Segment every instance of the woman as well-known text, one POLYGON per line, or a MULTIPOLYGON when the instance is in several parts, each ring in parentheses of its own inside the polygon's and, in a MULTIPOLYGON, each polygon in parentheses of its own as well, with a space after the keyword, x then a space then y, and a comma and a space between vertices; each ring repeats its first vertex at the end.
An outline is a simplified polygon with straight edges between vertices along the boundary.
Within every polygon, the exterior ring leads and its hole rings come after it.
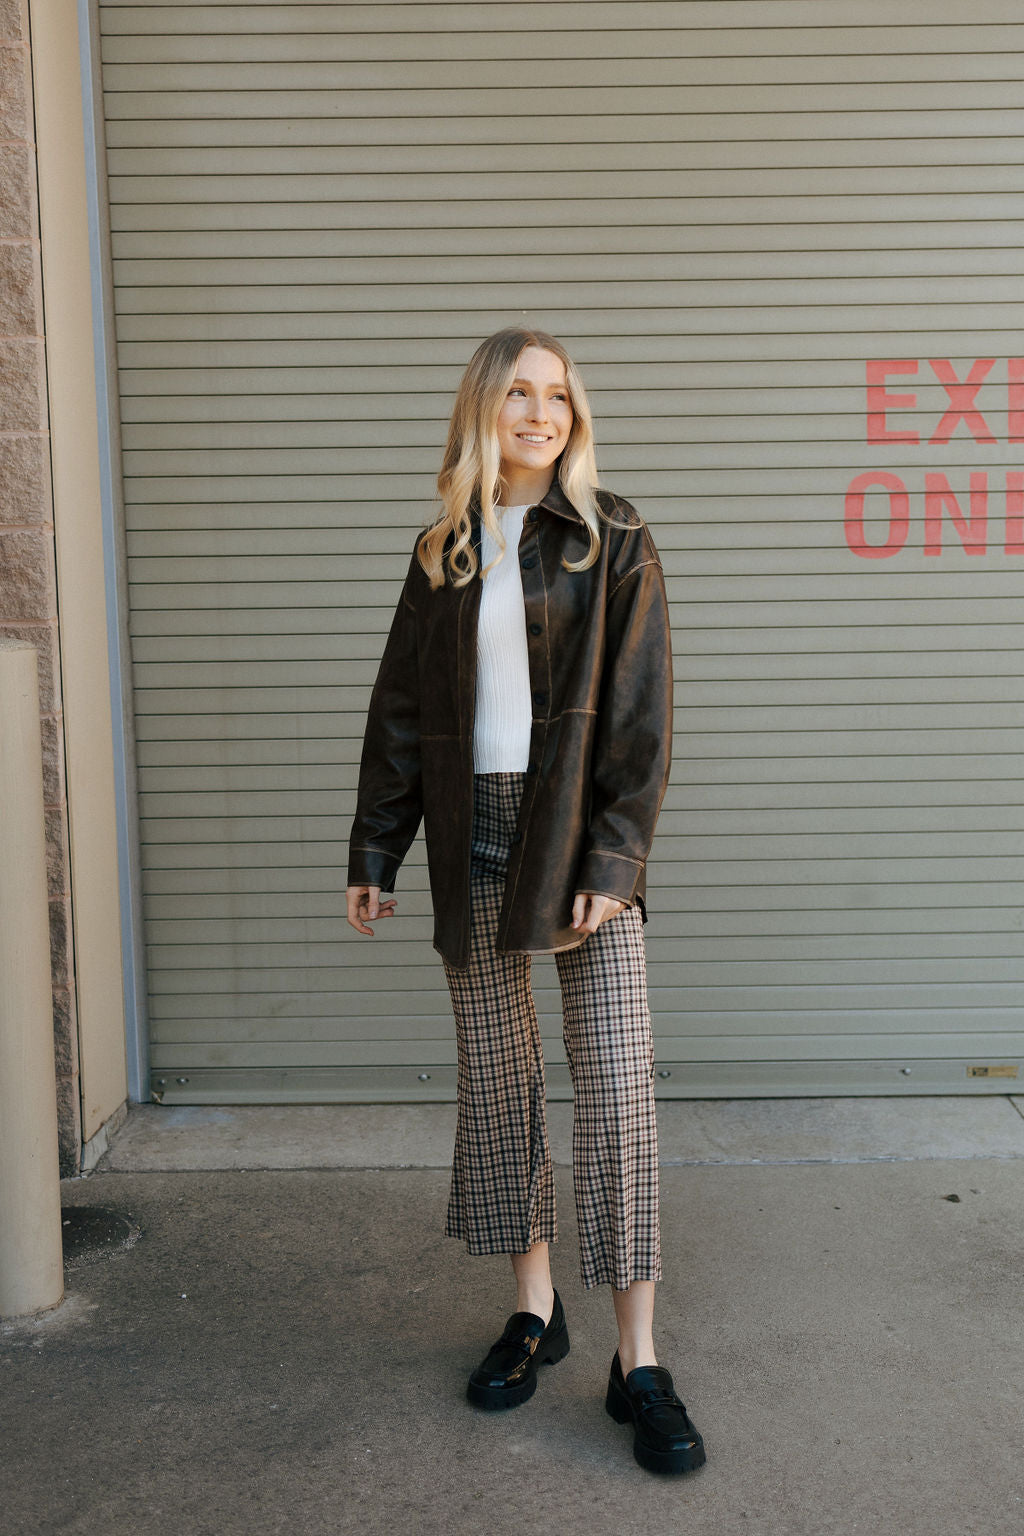
POLYGON ((485 340, 472 358, 458 390, 438 484, 443 512, 417 542, 371 700, 350 849, 347 921, 362 935, 393 914, 396 873, 423 818, 435 920, 434 942, 443 959, 455 1013, 458 1053, 458 1121, 446 1233, 466 1240, 471 1253, 510 1253, 519 1308, 469 1381, 468 1397, 481 1408, 514 1407, 534 1394, 538 1364, 558 1362, 570 1349, 564 1311, 551 1279, 548 1248, 556 1236, 554 1191, 546 1131, 543 1064, 529 977, 532 953, 555 953, 562 994, 566 1050, 574 1087, 574 1178, 584 1287, 611 1284, 619 1337, 605 1404, 614 1418, 633 1424, 636 1460, 653 1470, 686 1471, 704 1462, 703 1444, 655 1354, 652 1332, 655 1282, 661 1277, 653 1059, 643 943, 645 865, 667 781, 671 733, 671 649, 662 569, 650 534, 630 504, 598 489, 589 409, 580 377, 562 345, 545 333, 512 328, 485 340))

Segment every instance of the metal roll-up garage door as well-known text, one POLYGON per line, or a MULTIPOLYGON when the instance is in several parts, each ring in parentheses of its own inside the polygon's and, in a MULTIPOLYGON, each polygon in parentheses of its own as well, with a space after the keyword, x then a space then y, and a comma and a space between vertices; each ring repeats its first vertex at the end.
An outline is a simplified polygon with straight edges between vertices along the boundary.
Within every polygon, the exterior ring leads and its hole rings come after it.
MULTIPOLYGON (((523 318, 565 338, 593 390, 602 476, 650 520, 668 576, 676 645, 677 757, 650 870, 649 948, 661 1091, 676 1094, 1004 1090, 1021 1059, 1024 475, 1020 102, 1024 29, 1012 3, 882 5, 878 0, 620 4, 129 4, 100 7, 119 362, 154 1085, 167 1101, 439 1097, 454 1092, 454 1043, 441 967, 432 950, 422 846, 417 844, 398 886, 403 916, 369 943, 343 926, 345 847, 364 710, 416 525, 428 515, 451 393, 473 345, 496 326, 523 318)), ((568 1091, 552 965, 536 967, 554 1094, 568 1091)))

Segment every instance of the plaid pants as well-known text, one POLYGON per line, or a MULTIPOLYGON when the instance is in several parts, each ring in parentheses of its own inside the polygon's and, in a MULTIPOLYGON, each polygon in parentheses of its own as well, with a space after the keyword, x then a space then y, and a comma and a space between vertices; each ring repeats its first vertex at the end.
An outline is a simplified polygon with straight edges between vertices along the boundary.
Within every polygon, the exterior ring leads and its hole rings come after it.
MULTIPOLYGON (((554 1185, 546 1128, 544 1065, 530 978, 531 956, 495 953, 494 941, 525 774, 497 773, 476 776, 472 852, 472 944, 468 971, 445 968, 455 1016, 458 1053, 458 1115, 446 1235, 465 1239, 472 1254, 526 1252, 534 1242, 557 1239, 554 1185)), ((607 1283, 624 1290, 635 1279, 661 1279, 653 1052, 641 914, 633 905, 602 924, 581 946, 555 954, 563 1004, 563 1034, 574 1091, 573 1167, 583 1286, 607 1283)))

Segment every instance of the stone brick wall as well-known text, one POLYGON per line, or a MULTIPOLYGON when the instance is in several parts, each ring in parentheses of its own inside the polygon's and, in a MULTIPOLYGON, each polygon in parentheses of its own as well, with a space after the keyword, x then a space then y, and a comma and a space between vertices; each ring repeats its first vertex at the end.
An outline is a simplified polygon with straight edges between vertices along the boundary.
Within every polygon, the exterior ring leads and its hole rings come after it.
POLYGON ((26 640, 38 647, 44 787, 47 827, 53 997, 62 1174, 73 1174, 79 1167, 81 1140, 67 811, 50 470, 30 51, 27 0, 0 0, 0 635, 26 640))

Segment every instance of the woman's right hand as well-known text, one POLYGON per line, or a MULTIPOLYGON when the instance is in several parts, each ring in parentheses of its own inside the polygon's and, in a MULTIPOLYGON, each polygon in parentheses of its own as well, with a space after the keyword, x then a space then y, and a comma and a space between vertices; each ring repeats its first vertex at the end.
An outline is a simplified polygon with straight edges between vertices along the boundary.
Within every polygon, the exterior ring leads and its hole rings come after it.
POLYGON ((346 892, 347 906, 347 921, 358 932, 365 935, 373 936, 374 930, 368 925, 368 921, 374 921, 394 915, 396 903, 394 898, 381 900, 381 887, 366 885, 349 885, 346 892))

